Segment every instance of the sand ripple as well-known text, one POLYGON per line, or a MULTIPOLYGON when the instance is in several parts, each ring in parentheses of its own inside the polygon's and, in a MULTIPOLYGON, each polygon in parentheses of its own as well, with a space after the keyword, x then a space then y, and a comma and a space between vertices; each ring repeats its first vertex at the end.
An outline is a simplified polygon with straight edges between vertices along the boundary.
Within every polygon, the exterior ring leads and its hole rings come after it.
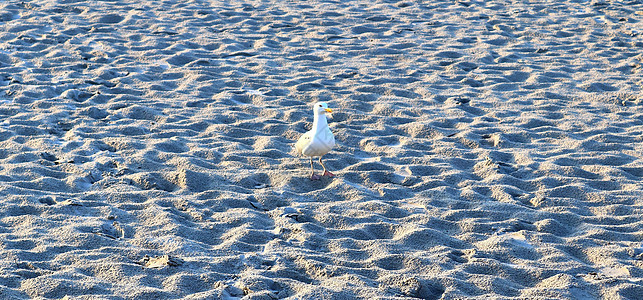
POLYGON ((7 1, 0 4, 0 269, 2 298, 233 299, 443 298, 634 299, 643 294, 641 202, 643 112, 641 108, 643 4, 639 1, 557 1, 553 2, 469 1, 59 1, 7 1), (339 144, 324 160, 338 178, 309 181, 307 161, 293 156, 293 142, 310 127, 310 104, 327 100, 336 112, 329 122, 339 144))

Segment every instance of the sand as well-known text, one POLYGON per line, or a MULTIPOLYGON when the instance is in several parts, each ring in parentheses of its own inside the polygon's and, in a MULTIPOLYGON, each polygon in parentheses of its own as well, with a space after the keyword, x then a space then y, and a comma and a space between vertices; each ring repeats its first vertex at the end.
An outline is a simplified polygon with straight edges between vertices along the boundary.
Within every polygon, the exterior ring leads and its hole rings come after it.
POLYGON ((76 0, 8 1, 0 4, 0 299, 433 299, 635 299, 643 294, 643 93, 643 1, 330 1, 88 1, 76 0), (325 100, 335 112, 329 122, 337 140, 337 147, 323 158, 337 177, 310 181, 308 159, 295 156, 293 144, 312 122, 312 103, 325 100))

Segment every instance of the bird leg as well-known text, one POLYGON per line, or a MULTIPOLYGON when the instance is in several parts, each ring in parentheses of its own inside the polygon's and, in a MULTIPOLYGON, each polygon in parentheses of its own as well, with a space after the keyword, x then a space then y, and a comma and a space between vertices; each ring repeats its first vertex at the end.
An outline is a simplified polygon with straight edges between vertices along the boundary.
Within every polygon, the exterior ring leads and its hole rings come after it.
POLYGON ((320 178, 320 176, 316 174, 315 174, 314 170, 313 161, 312 157, 310 158, 311 168, 311 178, 309 179, 314 180, 319 180, 320 178))
POLYGON ((322 161, 322 157, 320 155, 319 162, 322 165, 324 172, 322 176, 336 177, 335 176, 335 175, 327 170, 327 169, 322 161))

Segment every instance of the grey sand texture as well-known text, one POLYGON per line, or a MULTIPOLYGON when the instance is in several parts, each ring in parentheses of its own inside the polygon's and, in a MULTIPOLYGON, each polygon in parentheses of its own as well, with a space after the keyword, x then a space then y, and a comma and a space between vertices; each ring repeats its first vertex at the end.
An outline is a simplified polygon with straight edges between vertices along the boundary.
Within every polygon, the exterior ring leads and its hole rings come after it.
POLYGON ((157 1, 9 0, 0 2, 0 299, 636 299, 643 294, 643 145, 643 2, 634 0, 618 1, 441 1, 268 1, 157 1), (310 180, 309 159, 292 151, 297 139, 311 128, 313 104, 325 101, 334 112, 329 124, 337 143, 322 161, 337 176, 310 180))

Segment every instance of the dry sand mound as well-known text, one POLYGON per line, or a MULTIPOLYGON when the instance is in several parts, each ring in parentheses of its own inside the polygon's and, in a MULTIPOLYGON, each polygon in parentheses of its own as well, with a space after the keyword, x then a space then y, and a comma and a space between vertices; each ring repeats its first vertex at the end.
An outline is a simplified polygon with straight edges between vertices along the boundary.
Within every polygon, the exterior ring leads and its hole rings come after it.
POLYGON ((113 299, 276 299, 425 298, 634 299, 643 295, 643 192, 643 106, 643 1, 198 1, 88 1, 76 0, 6 1, 0 3, 0 297, 6 299, 46 298, 113 299), (315 182, 308 180, 308 160, 293 156, 293 143, 312 121, 311 104, 326 100, 336 113, 330 123, 339 144, 324 160, 339 177, 315 182))

